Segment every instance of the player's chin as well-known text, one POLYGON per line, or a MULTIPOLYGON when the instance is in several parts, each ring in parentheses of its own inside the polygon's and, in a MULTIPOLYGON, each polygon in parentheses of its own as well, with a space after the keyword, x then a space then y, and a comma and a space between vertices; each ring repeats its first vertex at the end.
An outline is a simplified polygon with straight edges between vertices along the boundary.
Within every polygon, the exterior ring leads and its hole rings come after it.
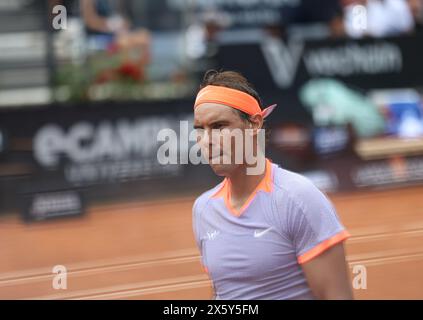
POLYGON ((228 176, 230 172, 234 169, 235 165, 231 164, 223 163, 214 163, 211 161, 210 160, 209 164, 212 169, 215 173, 216 175, 221 176, 228 176))
POLYGON ((227 168, 224 167, 228 165, 214 164, 210 164, 211 167, 215 174, 219 176, 226 176, 228 171, 227 168))

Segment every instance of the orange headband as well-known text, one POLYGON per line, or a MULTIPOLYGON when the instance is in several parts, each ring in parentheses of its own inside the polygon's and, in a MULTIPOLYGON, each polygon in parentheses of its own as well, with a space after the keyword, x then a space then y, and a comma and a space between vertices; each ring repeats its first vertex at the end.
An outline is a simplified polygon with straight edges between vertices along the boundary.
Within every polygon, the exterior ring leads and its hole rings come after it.
POLYGON ((194 105, 194 109, 199 105, 203 103, 216 103, 226 105, 233 108, 237 109, 250 115, 261 114, 264 118, 268 116, 273 110, 276 106, 276 104, 269 106, 262 111, 256 99, 252 96, 244 92, 230 88, 220 86, 208 85, 200 91, 197 95, 196 100, 194 105))

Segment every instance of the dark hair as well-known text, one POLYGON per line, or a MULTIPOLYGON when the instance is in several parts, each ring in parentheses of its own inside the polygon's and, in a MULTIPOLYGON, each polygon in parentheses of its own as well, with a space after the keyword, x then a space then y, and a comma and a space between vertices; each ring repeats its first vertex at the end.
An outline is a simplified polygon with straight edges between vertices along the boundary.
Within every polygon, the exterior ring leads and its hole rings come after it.
MULTIPOLYGON (((250 95, 256 99, 259 105, 260 109, 263 109, 263 105, 259 95, 258 94, 251 83, 241 74, 237 72, 233 71, 222 71, 210 70, 205 73, 202 83, 200 85, 200 90, 209 85, 221 86, 226 87, 244 92, 250 95)), ((241 119, 245 121, 250 122, 250 115, 240 110, 234 109, 239 115, 241 119)), ((262 129, 265 129, 265 142, 267 145, 270 140, 270 131, 264 121, 263 124, 262 129)))
MULTIPOLYGON (((243 75, 237 72, 233 71, 222 71, 210 70, 206 72, 200 85, 200 90, 205 87, 209 85, 220 86, 226 87, 244 92, 250 95, 256 99, 261 109, 263 109, 262 102, 258 94, 254 88, 243 75)), ((249 121, 250 116, 246 113, 236 109, 242 119, 249 121)))

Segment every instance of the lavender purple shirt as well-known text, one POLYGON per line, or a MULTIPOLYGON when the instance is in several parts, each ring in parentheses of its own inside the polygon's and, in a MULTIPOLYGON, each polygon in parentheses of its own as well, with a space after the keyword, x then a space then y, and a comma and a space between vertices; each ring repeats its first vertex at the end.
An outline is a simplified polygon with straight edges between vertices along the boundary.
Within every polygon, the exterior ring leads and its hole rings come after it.
POLYGON ((201 254, 201 260, 212 281, 216 299, 267 299, 271 300, 282 299, 315 299, 308 285, 301 266, 332 246, 350 237, 340 221, 335 209, 325 195, 321 192, 305 177, 281 168, 267 160, 266 176, 257 188, 242 212, 234 212, 230 205, 227 180, 199 196, 193 205, 193 228, 196 242, 201 254))

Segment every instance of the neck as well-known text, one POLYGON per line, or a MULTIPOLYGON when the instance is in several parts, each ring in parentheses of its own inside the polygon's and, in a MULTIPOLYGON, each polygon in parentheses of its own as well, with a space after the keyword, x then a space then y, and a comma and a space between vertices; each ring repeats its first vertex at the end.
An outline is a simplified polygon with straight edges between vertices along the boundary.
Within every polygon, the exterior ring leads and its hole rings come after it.
POLYGON ((236 169, 228 178, 230 185, 230 190, 231 198, 239 199, 243 199, 248 197, 255 189, 261 181, 266 175, 266 164, 265 169, 262 173, 258 174, 251 175, 247 174, 247 167, 253 167, 257 165, 257 163, 254 165, 243 165, 236 169))

